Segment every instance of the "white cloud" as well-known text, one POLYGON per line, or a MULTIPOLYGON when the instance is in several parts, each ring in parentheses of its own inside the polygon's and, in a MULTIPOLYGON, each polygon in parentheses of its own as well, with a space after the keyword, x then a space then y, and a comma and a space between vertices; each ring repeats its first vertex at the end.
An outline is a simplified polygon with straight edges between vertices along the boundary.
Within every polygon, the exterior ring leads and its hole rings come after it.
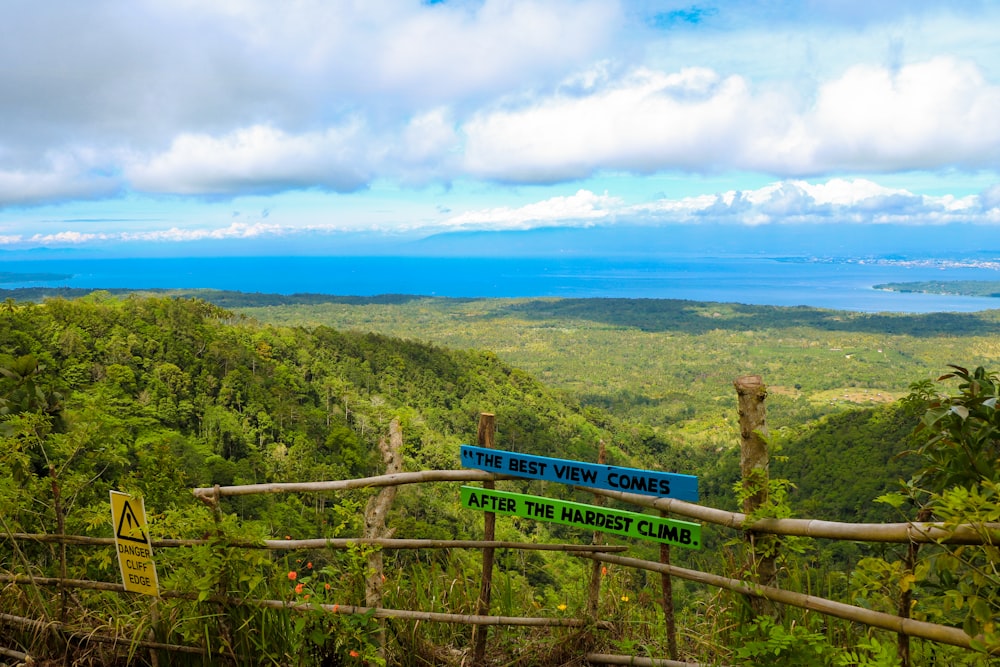
POLYGON ((54 153, 44 156, 42 164, 32 169, 0 169, 0 206, 28 206, 45 202, 76 199, 86 199, 110 195, 118 191, 123 184, 120 178, 96 162, 96 156, 90 151, 77 149, 60 153, 54 153))
MULTIPOLYGON (((0 208, 147 193, 203 197, 228 197, 315 189, 347 194, 376 183, 415 188, 464 182, 561 183, 603 174, 764 174, 778 180, 911 171, 996 173, 1000 165, 1000 59, 993 34, 1000 8, 991 3, 927 0, 773 2, 720 0, 709 7, 688 2, 626 3, 615 0, 457 0, 435 4, 409 0, 300 0, 287 4, 266 0, 135 0, 125 8, 115 0, 8 1, 0 31, 0 83, 0 208)), ((867 196, 850 187, 851 204, 814 188, 783 186, 773 192, 708 197, 728 215, 753 208, 756 218, 818 214, 822 210, 921 212, 929 203, 905 191, 867 196)), ((980 210, 979 198, 932 202, 943 215, 980 210)), ((515 212, 487 201, 478 208, 515 212)), ((663 203, 680 211, 688 203, 663 203)))
POLYGON ((134 241, 167 242, 185 242, 205 240, 234 239, 243 239, 254 238, 267 235, 280 235, 288 231, 279 225, 260 223, 249 224, 243 223, 233 223, 228 226, 220 228, 182 229, 175 227, 164 230, 153 230, 140 232, 122 233, 118 239, 125 242, 134 241))
POLYGON ((896 188, 888 188, 866 179, 857 179, 849 180, 836 178, 823 183, 811 184, 800 180, 795 184, 809 194, 817 203, 841 206, 853 206, 876 198, 899 195, 912 196, 908 191, 896 188))
POLYGON ((448 181, 456 172, 455 162, 461 150, 461 140, 456 131, 452 115, 447 108, 437 108, 413 117, 402 130, 397 140, 391 142, 383 161, 382 170, 384 174, 390 174, 402 183, 409 185, 424 185, 435 180, 448 181))
POLYGON ((854 66, 840 78, 821 87, 815 108, 804 119, 817 144, 811 160, 814 170, 864 170, 868 171, 911 170, 957 165, 970 169, 997 165, 1000 155, 1000 87, 988 83, 974 64, 943 57, 904 66, 895 72, 885 67, 854 66))
MULTIPOLYGON (((107 162, 136 176, 135 188, 180 193, 227 192, 243 183, 251 191, 310 186, 350 191, 376 176, 364 168, 373 161, 367 149, 349 159, 362 169, 310 154, 302 143, 316 141, 323 152, 344 148, 332 137, 354 122, 366 126, 371 142, 395 142, 408 124, 427 128, 428 109, 466 108, 524 85, 545 85, 584 64, 622 28, 618 3, 605 0, 491 0, 428 5, 412 0, 305 0, 293 3, 250 0, 205 3, 186 0, 135 0, 126 9, 113 0, 94 0, 84 6, 70 0, 55 0, 44 7, 24 0, 11 0, 0 25, 0 60, 12 66, 0 68, 4 104, 0 106, 0 172, 19 172, 37 180, 47 169, 38 156, 65 152, 78 141, 103 152, 107 162), (207 154, 194 160, 196 171, 188 177, 174 171, 203 149, 247 157, 234 143, 268 140, 252 129, 268 128, 284 136, 272 139, 272 150, 304 155, 307 162, 300 168, 251 161, 243 165, 211 165, 207 154), (146 164, 122 163, 123 156, 154 156, 171 146, 170 152, 146 164)), ((386 176, 419 181, 443 170, 431 160, 439 155, 426 153, 422 162, 410 163, 416 177, 385 161, 377 162, 386 176)), ((3 196, 21 187, 0 190, 0 205, 33 201, 29 196, 3 196)), ((43 182, 27 186, 40 193, 65 190, 43 182)), ((75 192, 95 192, 95 184, 79 177, 75 192)))
POLYGON ((974 195, 965 197, 919 195, 900 188, 888 188, 866 179, 832 179, 823 183, 811 183, 799 180, 784 180, 750 191, 731 191, 714 195, 662 200, 634 206, 618 212, 620 218, 627 219, 633 216, 652 223, 718 221, 747 224, 852 222, 856 223, 939 224, 951 222, 994 223, 987 196, 974 195))
POLYGON ((292 133, 325 123, 345 110, 364 108, 411 115, 414 109, 492 96, 531 81, 541 84, 583 64, 602 49, 623 26, 617 3, 600 0, 490 0, 428 6, 412 0, 330 0, 210 2, 183 0, 136 0, 124 8, 116 0, 94 0, 83 5, 73 0, 53 0, 43 6, 23 0, 9 0, 0 29, 0 60, 18 65, 0 70, 0 87, 6 92, 1 125, 16 132, 4 139, 23 143, 67 141, 83 132, 107 142, 139 142, 138 150, 182 132, 224 134, 229 128, 270 122, 292 133))
POLYGON ((543 81, 550 75, 574 66, 607 43, 622 21, 617 3, 593 1, 571 2, 566 0, 514 2, 507 0, 487 0, 482 3, 444 3, 427 11, 405 13, 368 38, 366 48, 372 63, 373 84, 395 91, 405 91, 421 99, 448 100, 506 89, 533 81, 543 81))
POLYGON ((745 108, 751 104, 747 83, 737 75, 724 78, 709 70, 693 67, 671 74, 641 68, 585 96, 557 94, 528 106, 490 111, 475 115, 463 128, 466 137, 466 169, 474 175, 506 181, 551 182, 583 177, 601 169, 619 169, 647 173, 666 168, 698 170, 726 160, 727 152, 740 137, 740 125, 745 108))
MULTIPOLYGON (((979 194, 963 197, 922 195, 903 189, 886 187, 865 178, 812 182, 801 180, 782 180, 754 189, 676 198, 663 198, 635 205, 620 197, 581 189, 570 195, 550 197, 523 205, 472 209, 455 214, 445 209, 437 220, 410 225, 410 231, 429 234, 447 230, 517 230, 538 227, 577 227, 640 224, 667 228, 676 224, 725 223, 737 225, 854 223, 927 225, 957 222, 993 225, 1000 222, 1000 185, 996 185, 979 194)), ((270 215, 250 222, 233 222, 220 226, 175 226, 127 231, 80 231, 69 229, 47 233, 0 235, 0 246, 18 246, 27 244, 78 245, 95 242, 112 243, 178 243, 214 240, 284 237, 290 240, 302 235, 323 235, 360 230, 352 219, 304 224, 291 218, 275 223, 270 215)), ((398 224, 381 228, 369 225, 363 228, 377 235, 403 229, 398 224)))
POLYGON ((832 179, 821 183, 792 180, 779 181, 754 190, 726 192, 675 199, 667 198, 640 204, 626 204, 622 198, 581 190, 571 196, 555 197, 518 207, 500 207, 470 211, 447 218, 442 224, 451 228, 521 229, 540 226, 633 223, 661 225, 678 223, 721 222, 750 225, 793 223, 821 223, 842 222, 865 223, 938 224, 946 222, 990 222, 989 205, 982 196, 963 197, 918 195, 903 189, 885 187, 866 179, 832 179))
POLYGON ((945 57, 901 67, 896 73, 880 66, 858 66, 820 87, 815 104, 808 108, 796 97, 770 89, 756 91, 740 76, 724 76, 700 67, 669 73, 640 68, 585 95, 555 94, 535 102, 478 113, 465 124, 467 170, 477 176, 515 182, 554 182, 584 177, 604 169, 635 172, 745 170, 784 176, 854 172, 933 169, 955 166, 966 169, 990 167, 1000 162, 1000 87, 988 83, 974 64, 945 57))
POLYGON ((251 239, 270 236, 282 236, 306 232, 333 232, 338 230, 333 227, 290 228, 280 225, 260 222, 252 223, 239 223, 235 222, 223 227, 180 228, 175 226, 165 229, 152 229, 140 231, 108 232, 84 232, 69 230, 47 233, 37 233, 27 237, 19 235, 8 235, 0 236, 0 245, 13 245, 25 243, 55 245, 81 245, 96 242, 130 243, 137 242, 164 243, 179 243, 212 240, 239 239, 251 239))
POLYGON ((371 176, 369 163, 374 157, 365 153, 364 130, 359 122, 344 127, 297 135, 290 135, 273 127, 259 125, 241 129, 221 137, 185 134, 175 140, 168 151, 144 161, 137 160, 126 170, 133 187, 143 191, 192 195, 230 195, 249 192, 268 192, 315 187, 337 191, 352 191, 364 186, 371 176))
POLYGON ((78 245, 99 240, 105 240, 109 237, 103 234, 89 233, 85 233, 74 231, 63 231, 61 232, 46 234, 35 234, 28 240, 32 243, 78 245))
POLYGON ((598 195, 590 191, 581 189, 571 196, 555 197, 519 207, 501 207, 471 211, 450 217, 443 222, 444 226, 451 228, 521 229, 552 224, 580 224, 609 219, 622 205, 621 199, 607 195, 598 195))

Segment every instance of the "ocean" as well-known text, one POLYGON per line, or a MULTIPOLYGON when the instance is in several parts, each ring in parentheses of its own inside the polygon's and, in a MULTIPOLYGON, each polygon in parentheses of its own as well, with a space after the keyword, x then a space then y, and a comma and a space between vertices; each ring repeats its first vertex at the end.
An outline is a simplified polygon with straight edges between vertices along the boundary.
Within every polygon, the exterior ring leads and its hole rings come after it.
POLYGON ((404 294, 449 297, 596 297, 661 298, 783 306, 804 306, 864 312, 970 312, 1000 308, 999 298, 902 293, 872 289, 878 283, 936 280, 977 280, 1000 281, 1000 270, 992 263, 917 262, 887 259, 863 261, 751 256, 688 257, 682 256, 652 259, 550 258, 291 257, 264 257, 0 260, 4 288, 50 286, 89 288, 204 288, 278 294, 317 293, 345 296, 404 294))

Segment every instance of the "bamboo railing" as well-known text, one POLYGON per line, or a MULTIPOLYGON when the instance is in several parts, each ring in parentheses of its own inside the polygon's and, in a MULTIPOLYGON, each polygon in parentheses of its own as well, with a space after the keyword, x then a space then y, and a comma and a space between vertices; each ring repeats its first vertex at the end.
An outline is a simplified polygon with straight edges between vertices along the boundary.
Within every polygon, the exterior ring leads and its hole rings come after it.
MULTIPOLYGON (((435 540, 380 537, 246 541, 226 539, 223 534, 214 539, 153 539, 152 547, 169 548, 210 545, 220 549, 233 548, 282 551, 305 549, 347 549, 360 545, 374 545, 386 549, 477 549, 488 555, 495 549, 558 551, 595 561, 659 573, 667 581, 674 577, 738 593, 753 599, 788 605, 912 637, 970 649, 973 638, 959 628, 920 621, 782 589, 759 581, 745 581, 659 562, 648 561, 620 555, 629 548, 621 545, 585 544, 541 544, 494 540, 487 532, 484 540, 435 540)), ((884 524, 847 523, 804 519, 760 519, 750 522, 746 513, 725 511, 678 500, 587 487, 586 491, 624 503, 663 512, 746 533, 903 544, 926 544, 979 545, 1000 543, 1000 524, 950 525, 939 521, 884 524)), ((476 654, 481 656, 488 626, 556 627, 569 628, 610 628, 609 621, 592 618, 517 617, 489 615, 489 590, 485 583, 474 615, 385 608, 380 606, 320 605, 272 599, 236 599, 217 595, 207 598, 211 602, 301 612, 320 609, 332 614, 371 614, 374 618, 419 622, 467 624, 479 629, 474 633, 476 654)), ((481 482, 486 486, 512 477, 474 470, 432 470, 416 472, 400 472, 351 480, 210 487, 193 489, 191 493, 217 512, 221 498, 256 494, 311 493, 397 487, 430 483, 481 482)), ((129 643, 143 648, 199 653, 202 647, 173 645, 104 634, 53 620, 28 619, 10 614, 0 614, 0 623, 58 633, 77 642, 129 643)), ((125 592, 122 584, 57 577, 40 577, 17 574, 0 574, 0 583, 8 585, 125 592)), ((113 547, 115 539, 59 534, 0 532, 0 540, 59 544, 65 546, 113 547)), ((591 664, 623 664, 692 667, 693 662, 588 653, 585 658, 591 664)), ((0 654, 26 663, 31 659, 26 653, 0 646, 0 654)), ((162 597, 193 598, 192 592, 166 590, 162 597)), ((597 610, 597 604, 588 599, 587 608, 597 610)))
POLYGON ((763 518, 748 524, 746 514, 726 511, 667 498, 657 498, 616 491, 588 488, 586 490, 634 505, 667 511, 681 516, 732 529, 787 536, 796 536, 839 540, 904 544, 908 543, 962 545, 1000 544, 1000 523, 966 524, 953 525, 942 522, 870 523, 852 523, 805 519, 779 519, 763 518))
MULTIPOLYGON (((944 522, 854 523, 806 519, 760 519, 748 524, 746 514, 718 509, 677 500, 588 487, 576 488, 638 506, 660 510, 719 526, 741 531, 751 530, 768 534, 854 541, 893 543, 922 543, 979 545, 1000 542, 1000 523, 950 525, 944 522)), ((192 493, 203 500, 217 494, 223 497, 249 495, 255 492, 271 494, 338 491, 420 483, 474 481, 487 482, 515 479, 514 477, 475 470, 431 470, 346 480, 300 483, 281 483, 195 488, 192 493)))
MULTIPOLYGON (((213 544, 219 548, 248 548, 280 551, 304 549, 346 549, 366 543, 387 549, 511 549, 566 552, 596 561, 650 571, 785 604, 911 636, 969 649, 972 638, 959 628, 906 619, 847 604, 671 565, 615 555, 628 549, 625 545, 576 544, 545 544, 490 540, 452 540, 336 538, 330 539, 266 540, 260 542, 207 540, 152 540, 154 548, 167 548, 213 544)), ((745 514, 714 509, 682 501, 588 488, 590 492, 638 506, 661 510, 735 530, 753 530, 765 533, 847 540, 905 543, 911 541, 950 544, 983 544, 982 526, 948 526, 937 521, 906 524, 859 524, 797 519, 762 519, 748 525, 745 514)), ((334 614, 372 613, 377 618, 489 626, 584 627, 591 621, 583 619, 454 614, 327 604, 323 608, 334 614)), ((443 481, 493 481, 507 477, 467 470, 454 470, 396 474, 348 480, 302 484, 266 484, 257 489, 263 493, 301 493, 306 486, 312 492, 418 484, 443 481)), ((0 584, 47 586, 125 592, 122 584, 50 577, 30 577, 23 575, 0 575, 0 584)), ((114 546, 114 538, 30 533, 0 533, 0 537, 21 541, 97 547, 114 546)), ((295 611, 315 610, 315 605, 277 600, 224 600, 229 603, 295 611)), ((212 499, 252 493, 252 486, 193 489, 195 496, 212 499)), ((189 592, 163 591, 163 597, 194 597, 189 592)), ((604 664, 689 664, 665 660, 648 663, 608 662, 604 664)), ((82 628, 65 629, 77 639, 88 634, 82 628)), ((987 537, 1000 530, 1000 525, 990 525, 987 537)), ((47 620, 46 627, 59 630, 60 624, 47 620)), ((19 622, 10 615, 2 615, 0 621, 19 622)), ((198 647, 181 647, 177 650, 196 651, 198 647)))

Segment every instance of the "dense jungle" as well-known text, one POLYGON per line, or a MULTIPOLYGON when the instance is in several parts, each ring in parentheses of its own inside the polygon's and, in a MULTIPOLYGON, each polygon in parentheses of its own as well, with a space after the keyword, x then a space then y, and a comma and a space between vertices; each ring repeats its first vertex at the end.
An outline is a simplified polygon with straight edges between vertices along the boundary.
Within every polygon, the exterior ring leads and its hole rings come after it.
MULTIPOLYGON (((69 627, 199 647, 203 656, 171 655, 171 662, 200 664, 209 657, 240 664, 466 664, 471 629, 462 625, 378 622, 370 615, 291 614, 271 609, 220 606, 214 595, 362 605, 371 548, 224 551, 205 544, 156 551, 160 587, 192 595, 158 600, 153 610, 140 596, 30 584, 33 577, 116 582, 118 568, 111 549, 62 546, 13 536, 45 533, 109 538, 108 491, 120 489, 144 498, 154 539, 292 540, 359 536, 373 490, 226 497, 214 514, 191 493, 200 487, 355 479, 383 473, 379 442, 398 424, 403 471, 458 470, 458 445, 476 442, 479 414, 495 414, 497 449, 592 462, 602 442, 610 464, 698 475, 702 505, 737 511, 741 492, 735 378, 756 373, 766 384, 772 492, 769 514, 851 522, 911 521, 920 518, 982 525, 1000 521, 996 484, 1000 420, 996 413, 1000 313, 897 315, 643 299, 448 299, 390 295, 374 298, 196 292, 58 294, 11 289, 0 310, 0 608, 16 618, 55 619, 69 627)), ((996 547, 930 545, 911 558, 909 547, 788 537, 776 548, 779 585, 894 614, 904 593, 915 618, 962 628, 976 640, 971 650, 915 641, 908 664, 992 664, 1000 597, 996 547)), ((704 664, 900 665, 895 635, 793 609, 761 617, 738 596, 677 580, 673 587, 680 658, 704 664)), ((490 631, 490 664, 573 664, 570 648, 655 657, 669 655, 657 576, 617 566, 604 568, 600 616, 615 619, 611 629, 517 628, 490 631)), ((590 564, 568 552, 498 550, 493 614, 583 617, 590 564)), ((473 614, 480 587, 476 551, 384 551, 385 607, 473 614)), ((401 489, 387 517, 395 537, 445 540, 481 538, 483 515, 460 507, 456 487, 438 482, 401 489)), ((81 664, 166 660, 153 652, 84 642, 0 619, 0 647, 81 664)), ((740 577, 743 545, 739 534, 708 527, 701 551, 674 550, 673 563, 740 577)), ((591 542, 584 530, 514 518, 499 518, 496 539, 542 543, 591 542)), ((500 487, 592 503, 586 491, 510 479, 500 487)), ((657 546, 612 539, 638 557, 657 559, 657 546)))

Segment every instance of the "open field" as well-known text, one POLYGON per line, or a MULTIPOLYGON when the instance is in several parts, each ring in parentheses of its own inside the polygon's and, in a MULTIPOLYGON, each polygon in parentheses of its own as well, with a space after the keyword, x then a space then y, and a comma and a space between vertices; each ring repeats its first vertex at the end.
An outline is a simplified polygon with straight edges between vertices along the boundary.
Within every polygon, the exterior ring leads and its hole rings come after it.
POLYGON ((680 442, 723 445, 732 442, 736 403, 731 381, 742 374, 760 374, 770 388, 769 409, 773 426, 793 425, 851 408, 891 402, 907 394, 910 383, 940 376, 950 363, 991 368, 1000 365, 1000 310, 971 314, 875 315, 802 308, 784 308, 641 299, 471 299, 400 298, 394 301, 362 301, 239 307, 240 311, 263 322, 311 327, 321 325, 415 339, 453 348, 482 348, 586 403, 644 423, 680 442))

